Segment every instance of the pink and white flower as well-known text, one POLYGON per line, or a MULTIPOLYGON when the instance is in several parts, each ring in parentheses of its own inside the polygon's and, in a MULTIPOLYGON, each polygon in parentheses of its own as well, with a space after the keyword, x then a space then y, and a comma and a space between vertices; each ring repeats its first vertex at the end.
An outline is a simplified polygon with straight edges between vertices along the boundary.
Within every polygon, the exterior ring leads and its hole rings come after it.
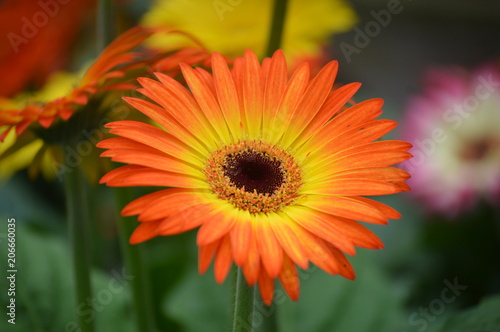
POLYGON ((412 194, 422 201, 430 211, 440 213, 452 218, 459 214, 473 209, 481 198, 494 204, 500 203, 500 67, 493 64, 487 64, 471 72, 461 68, 440 68, 429 70, 423 78, 423 93, 410 99, 401 127, 403 139, 412 143, 414 147, 410 152, 415 156, 402 166, 413 175, 408 182, 412 188, 412 194))

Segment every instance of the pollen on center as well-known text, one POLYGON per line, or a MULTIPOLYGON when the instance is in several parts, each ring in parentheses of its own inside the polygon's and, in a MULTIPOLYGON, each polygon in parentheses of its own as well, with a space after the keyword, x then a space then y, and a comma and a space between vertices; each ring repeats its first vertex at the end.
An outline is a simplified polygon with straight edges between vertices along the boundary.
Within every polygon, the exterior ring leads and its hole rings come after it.
POLYGON ((205 169, 205 174, 213 192, 220 199, 228 201, 237 208, 248 211, 253 214, 275 212, 281 211, 284 207, 293 203, 299 196, 298 190, 302 182, 301 172, 299 167, 292 156, 278 147, 259 141, 242 141, 226 146, 214 152, 207 161, 205 169))

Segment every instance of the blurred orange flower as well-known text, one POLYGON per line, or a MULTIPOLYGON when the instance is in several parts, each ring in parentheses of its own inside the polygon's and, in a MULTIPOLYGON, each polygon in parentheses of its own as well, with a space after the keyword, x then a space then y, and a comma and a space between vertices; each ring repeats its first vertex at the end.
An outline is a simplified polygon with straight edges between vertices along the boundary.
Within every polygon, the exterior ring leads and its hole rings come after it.
POLYGON ((123 34, 109 45, 85 73, 79 85, 68 94, 62 97, 47 102, 41 105, 35 101, 34 103, 28 102, 27 106, 21 109, 5 109, 0 111, 0 129, 3 129, 0 135, 0 141, 3 141, 6 136, 11 129, 15 128, 16 134, 19 135, 29 126, 35 122, 46 128, 50 127, 56 118, 60 118, 66 120, 70 118, 77 108, 79 106, 87 104, 90 97, 98 93, 116 89, 131 89, 136 85, 114 80, 117 78, 121 78, 125 76, 124 64, 130 63, 135 59, 137 55, 130 51, 139 44, 151 34, 151 30, 140 27, 136 27, 123 34))

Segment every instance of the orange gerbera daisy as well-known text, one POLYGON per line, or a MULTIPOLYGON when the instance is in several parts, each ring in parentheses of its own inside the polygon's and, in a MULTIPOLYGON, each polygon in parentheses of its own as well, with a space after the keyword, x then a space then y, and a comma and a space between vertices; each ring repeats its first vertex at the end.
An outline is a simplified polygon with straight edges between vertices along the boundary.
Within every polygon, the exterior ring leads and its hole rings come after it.
POLYGON ((181 69, 189 89, 167 76, 157 72, 158 81, 146 78, 139 79, 142 93, 156 103, 134 98, 125 98, 130 104, 158 123, 163 129, 148 124, 132 121, 117 121, 107 125, 117 137, 101 141, 98 146, 107 150, 101 154, 115 161, 130 164, 113 170, 100 180, 110 186, 158 186, 171 187, 138 198, 123 209, 123 216, 138 215, 139 225, 129 240, 133 245, 160 235, 172 235, 200 227, 197 236, 199 251, 199 271, 204 273, 215 256, 215 276, 218 283, 224 280, 233 262, 242 269, 247 282, 251 285, 258 283, 262 299, 268 305, 272 302, 275 278, 279 278, 289 296, 295 301, 299 295, 299 282, 296 266, 306 269, 310 261, 327 272, 354 279, 354 272, 344 253, 355 255, 355 246, 376 249, 384 247, 381 241, 371 232, 355 220, 384 225, 389 218, 400 218, 399 213, 386 205, 361 196, 391 194, 410 189, 404 182, 410 176, 404 170, 388 166, 408 159, 410 144, 402 141, 374 141, 395 127, 396 123, 390 120, 375 120, 381 113, 382 99, 371 99, 345 109, 345 105, 360 87, 360 83, 352 83, 331 91, 337 70, 337 62, 330 62, 311 80, 307 63, 301 66, 288 79, 287 67, 283 52, 277 51, 272 58, 266 58, 261 66, 253 51, 247 51, 243 57, 235 59, 233 68, 229 69, 222 56, 215 52, 212 57, 213 73, 181 64, 181 69))

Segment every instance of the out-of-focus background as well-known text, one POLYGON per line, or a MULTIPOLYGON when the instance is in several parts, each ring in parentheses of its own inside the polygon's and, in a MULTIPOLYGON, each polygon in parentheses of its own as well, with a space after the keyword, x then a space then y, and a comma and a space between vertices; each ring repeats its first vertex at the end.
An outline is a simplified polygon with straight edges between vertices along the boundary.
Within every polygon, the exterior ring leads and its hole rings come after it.
MULTIPOLYGON (((356 101, 377 97, 385 99, 384 116, 402 123, 388 138, 411 140, 420 162, 401 166, 416 173, 410 183, 416 192, 377 198, 397 209, 403 217, 384 226, 368 225, 384 242, 385 248, 377 251, 358 249, 358 254, 350 259, 358 276, 354 282, 331 276, 315 268, 300 272, 301 298, 295 303, 284 297, 271 307, 258 306, 257 331, 423 332, 500 331, 500 178, 497 171, 500 167, 500 3, 494 0, 468 1, 394 0, 347 0, 358 16, 357 22, 348 31, 335 35, 327 49, 329 58, 339 60, 338 83, 363 82, 356 101)), ((129 281, 132 277, 123 268, 116 225, 119 221, 113 188, 89 184, 92 228, 94 298, 76 308, 72 286, 72 274, 65 216, 65 198, 61 183, 38 177, 32 181, 25 170, 0 183, 0 267, 1 331, 76 331, 71 323, 79 314, 96 320, 98 331, 132 331, 129 281), (16 325, 7 324, 7 221, 15 217, 17 246, 16 325)), ((186 234, 152 239, 143 244, 154 302, 152 317, 160 331, 223 331, 229 328, 231 279, 218 286, 211 270, 201 277, 197 271, 197 250, 193 231, 186 234)), ((73 70, 96 55, 93 1, 71 1, 67 3, 83 14, 64 20, 57 11, 49 18, 68 29, 69 39, 53 40, 43 25, 34 37, 14 41, 20 46, 33 44, 31 51, 0 50, 3 98, 10 97, 18 87, 36 88, 52 70, 63 68, 73 70), (11 69, 30 65, 32 78, 24 81, 11 69), (34 45, 43 33, 48 35, 40 43, 54 43, 54 55, 48 55, 45 47, 34 45), (40 52, 40 61, 34 64, 23 60, 24 52, 40 52)), ((134 25, 149 8, 150 1, 119 1, 116 14, 120 30, 134 25)), ((23 24, 23 13, 0 22, 0 38, 6 38, 2 47, 12 45, 11 29, 23 24)), ((151 190, 139 188, 132 191, 133 198, 151 190)), ((29 15, 41 9, 35 4, 29 15)), ((9 1, 3 1, 0 6, 8 6, 9 1)))

